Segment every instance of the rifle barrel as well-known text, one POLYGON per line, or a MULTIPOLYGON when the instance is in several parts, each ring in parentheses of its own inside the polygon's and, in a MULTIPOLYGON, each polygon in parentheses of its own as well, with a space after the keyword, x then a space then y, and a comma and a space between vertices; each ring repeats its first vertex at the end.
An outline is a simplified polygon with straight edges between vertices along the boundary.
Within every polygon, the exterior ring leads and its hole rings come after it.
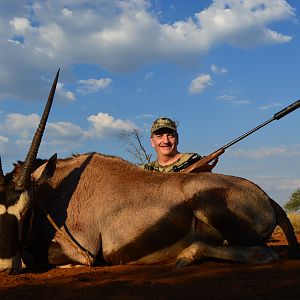
POLYGON ((274 117, 277 121, 278 120, 286 115, 300 107, 300 100, 296 101, 292 104, 288 106, 282 110, 278 112, 275 115, 274 113, 274 117))
POLYGON ((228 143, 221 148, 219 149, 224 149, 224 150, 228 148, 234 144, 238 142, 244 138, 248 136, 259 129, 265 126, 271 122, 275 120, 278 120, 286 115, 299 108, 300 106, 300 100, 297 100, 297 101, 278 112, 274 114, 274 116, 268 120, 259 125, 251 130, 247 132, 241 136, 228 143))
POLYGON ((228 143, 222 147, 224 150, 228 148, 234 144, 238 142, 244 138, 248 136, 259 129, 263 127, 271 122, 275 120, 274 116, 273 118, 270 119, 259 125, 251 130, 247 132, 241 136, 228 143))

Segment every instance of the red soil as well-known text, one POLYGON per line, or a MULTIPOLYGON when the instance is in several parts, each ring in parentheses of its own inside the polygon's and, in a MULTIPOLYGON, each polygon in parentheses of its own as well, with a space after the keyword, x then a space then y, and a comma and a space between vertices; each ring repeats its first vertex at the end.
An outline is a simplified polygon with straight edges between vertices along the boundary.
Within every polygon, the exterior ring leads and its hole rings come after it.
POLYGON ((241 300, 248 299, 300 299, 300 260, 290 260, 286 258, 287 249, 286 242, 281 233, 273 234, 273 240, 269 245, 281 254, 279 262, 261 265, 250 265, 212 261, 203 262, 176 271, 172 265, 138 266, 88 267, 61 269, 56 268, 46 271, 41 271, 34 273, 25 273, 18 275, 8 275, 0 272, 0 299, 46 299, 57 300, 76 299, 191 299, 237 299, 241 300))

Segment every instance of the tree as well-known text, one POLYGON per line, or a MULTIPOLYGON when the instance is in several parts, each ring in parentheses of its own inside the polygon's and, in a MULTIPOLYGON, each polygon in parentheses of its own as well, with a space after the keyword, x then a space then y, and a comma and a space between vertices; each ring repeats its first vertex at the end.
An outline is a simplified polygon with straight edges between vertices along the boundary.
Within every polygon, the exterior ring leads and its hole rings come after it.
POLYGON ((296 211, 300 210, 300 188, 293 192, 290 198, 286 204, 285 203, 284 207, 287 212, 296 211))
POLYGON ((119 136, 121 140, 126 146, 126 151, 131 155, 133 159, 136 164, 144 164, 150 162, 151 158, 151 154, 148 154, 145 149, 145 148, 142 143, 142 136, 140 130, 136 128, 135 128, 131 131, 122 131, 119 136))

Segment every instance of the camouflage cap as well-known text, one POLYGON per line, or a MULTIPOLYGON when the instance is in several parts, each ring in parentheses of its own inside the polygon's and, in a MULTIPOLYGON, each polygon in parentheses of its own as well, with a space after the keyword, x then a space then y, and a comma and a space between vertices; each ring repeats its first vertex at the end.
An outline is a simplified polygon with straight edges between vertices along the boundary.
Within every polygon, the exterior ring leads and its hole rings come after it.
POLYGON ((163 128, 167 128, 171 129, 175 131, 177 131, 177 127, 176 122, 172 120, 169 118, 163 117, 161 117, 157 119, 153 122, 151 129, 151 134, 159 129, 163 128))

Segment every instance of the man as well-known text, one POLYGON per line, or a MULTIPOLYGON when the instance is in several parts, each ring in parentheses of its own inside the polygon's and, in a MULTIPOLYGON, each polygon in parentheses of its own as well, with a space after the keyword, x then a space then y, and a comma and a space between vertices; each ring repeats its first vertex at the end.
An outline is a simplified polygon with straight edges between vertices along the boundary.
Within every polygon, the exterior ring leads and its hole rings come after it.
POLYGON ((153 171, 166 172, 176 172, 181 171, 188 166, 202 158, 199 154, 195 153, 180 153, 177 148, 178 144, 178 135, 176 122, 166 117, 162 117, 155 120, 151 128, 151 135, 150 139, 152 147, 155 149, 157 156, 157 160, 144 165, 144 169, 153 171))

